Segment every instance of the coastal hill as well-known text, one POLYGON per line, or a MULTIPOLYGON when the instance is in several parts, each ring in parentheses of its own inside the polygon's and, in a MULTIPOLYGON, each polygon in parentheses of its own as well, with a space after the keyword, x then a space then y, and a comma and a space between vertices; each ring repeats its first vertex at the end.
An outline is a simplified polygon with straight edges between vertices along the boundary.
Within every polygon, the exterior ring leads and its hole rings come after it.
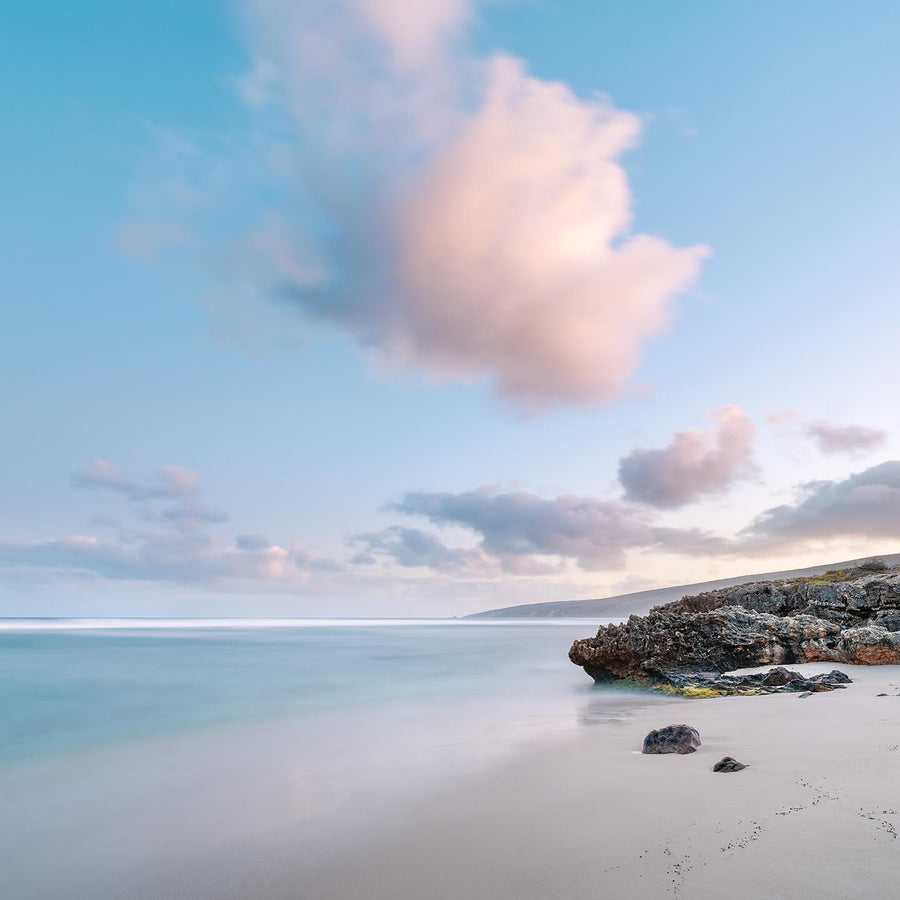
MULTIPOLYGON (((741 576, 700 583, 659 588, 605 598, 534 603, 490 610, 469 615, 467 619, 498 619, 565 618, 606 619, 648 613, 652 607, 679 600, 686 595, 694 595, 747 583, 789 578, 809 577, 840 569, 850 569, 864 562, 866 558, 852 560, 800 569, 741 576)), ((900 565, 900 553, 891 555, 879 555, 889 565, 900 565)))

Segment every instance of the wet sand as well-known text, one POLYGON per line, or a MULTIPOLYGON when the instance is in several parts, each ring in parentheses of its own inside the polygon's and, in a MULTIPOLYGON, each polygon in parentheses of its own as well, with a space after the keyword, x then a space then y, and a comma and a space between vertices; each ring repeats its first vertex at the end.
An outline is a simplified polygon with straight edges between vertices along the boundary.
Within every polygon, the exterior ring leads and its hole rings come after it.
MULTIPOLYGON (((490 762, 452 765, 466 735, 435 737, 423 722, 389 719, 349 731, 365 752, 331 768, 356 781, 331 809, 312 802, 318 785, 304 759, 309 736, 303 727, 275 723, 153 744, 125 752, 111 748, 82 770, 69 761, 39 763, 0 779, 8 804, 4 869, 12 898, 197 900, 252 897, 261 900, 486 900, 546 898, 862 898, 895 896, 900 844, 900 667, 844 667, 855 683, 833 693, 687 700, 599 691, 578 707, 572 728, 547 739, 524 741, 496 720, 481 720, 478 733, 496 747, 490 762), (679 721, 698 727, 704 744, 686 756, 643 756, 639 751, 646 732, 679 721), (727 754, 750 766, 731 775, 712 772, 713 764, 727 754), (410 740, 420 741, 415 754, 395 755, 410 740), (352 760, 378 759, 357 772, 352 760)), ((441 705, 435 711, 452 729, 463 722, 441 705)), ((815 673, 828 667, 811 665, 795 668, 815 673)))
MULTIPOLYGON (((900 849, 900 667, 842 667, 855 681, 845 690, 809 696, 783 695, 680 701, 644 709, 608 727, 588 729, 565 743, 523 754, 505 766, 473 778, 406 811, 401 822, 385 822, 378 832, 315 864, 299 867, 293 894, 283 882, 277 895, 334 900, 422 898, 641 898, 665 896, 692 898, 859 898, 895 896, 900 849), (682 720, 699 728, 704 745, 691 755, 647 756, 637 753, 647 730, 682 720), (726 754, 750 765, 746 770, 732 774, 712 773, 713 764, 726 754)), ((817 673, 822 666, 795 667, 817 673)))

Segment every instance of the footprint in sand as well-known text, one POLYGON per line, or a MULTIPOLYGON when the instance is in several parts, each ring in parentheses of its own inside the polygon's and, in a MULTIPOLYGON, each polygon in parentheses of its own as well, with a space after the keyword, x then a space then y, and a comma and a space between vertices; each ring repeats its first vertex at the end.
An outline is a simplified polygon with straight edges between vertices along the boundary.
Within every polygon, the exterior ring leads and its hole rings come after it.
POLYGON ((893 809, 876 810, 868 811, 860 808, 857 815, 861 818, 871 821, 875 828, 887 835, 889 842, 897 841, 898 833, 896 827, 886 816, 897 816, 897 811, 893 809))

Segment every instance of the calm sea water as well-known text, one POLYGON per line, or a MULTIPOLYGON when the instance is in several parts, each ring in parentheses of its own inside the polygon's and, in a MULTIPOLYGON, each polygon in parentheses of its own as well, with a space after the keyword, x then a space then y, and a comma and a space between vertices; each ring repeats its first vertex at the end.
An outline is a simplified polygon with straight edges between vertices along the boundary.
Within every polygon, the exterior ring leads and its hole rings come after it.
POLYGON ((62 753, 150 736, 198 730, 225 723, 295 716, 311 722, 324 713, 409 703, 433 710, 436 703, 489 702, 496 708, 518 710, 524 697, 553 717, 553 700, 568 709, 574 697, 585 696, 590 683, 565 657, 572 638, 592 633, 597 623, 465 623, 454 621, 365 621, 233 622, 0 620, 0 760, 7 761, 62 753))
POLYGON ((0 620, 0 834, 0 868, 7 876, 6 898, 205 896, 197 885, 168 890, 155 881, 162 873, 192 873, 203 859, 253 860, 283 853, 285 858, 366 827, 396 815, 406 801, 527 746, 613 721, 653 698, 597 688, 566 657, 572 639, 592 634, 598 622, 320 621, 270 622, 0 620))

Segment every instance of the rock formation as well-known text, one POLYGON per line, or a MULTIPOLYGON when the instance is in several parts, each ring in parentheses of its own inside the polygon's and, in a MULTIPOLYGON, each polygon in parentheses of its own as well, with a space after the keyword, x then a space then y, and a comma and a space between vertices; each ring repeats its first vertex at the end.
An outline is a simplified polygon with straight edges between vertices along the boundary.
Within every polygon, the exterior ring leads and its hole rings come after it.
POLYGON ((798 691, 828 690, 850 680, 839 671, 811 680, 785 670, 739 678, 720 674, 742 668, 824 661, 849 664, 900 664, 900 569, 873 572, 859 569, 806 579, 752 583, 686 597, 651 610, 647 616, 631 616, 625 624, 601 627, 595 637, 573 642, 568 657, 597 681, 626 678, 659 684, 689 693, 762 693, 785 690, 798 691))
POLYGON ((730 773, 740 771, 746 768, 747 765, 739 762, 731 757, 725 757, 714 765, 713 770, 715 772, 719 772, 730 773))

